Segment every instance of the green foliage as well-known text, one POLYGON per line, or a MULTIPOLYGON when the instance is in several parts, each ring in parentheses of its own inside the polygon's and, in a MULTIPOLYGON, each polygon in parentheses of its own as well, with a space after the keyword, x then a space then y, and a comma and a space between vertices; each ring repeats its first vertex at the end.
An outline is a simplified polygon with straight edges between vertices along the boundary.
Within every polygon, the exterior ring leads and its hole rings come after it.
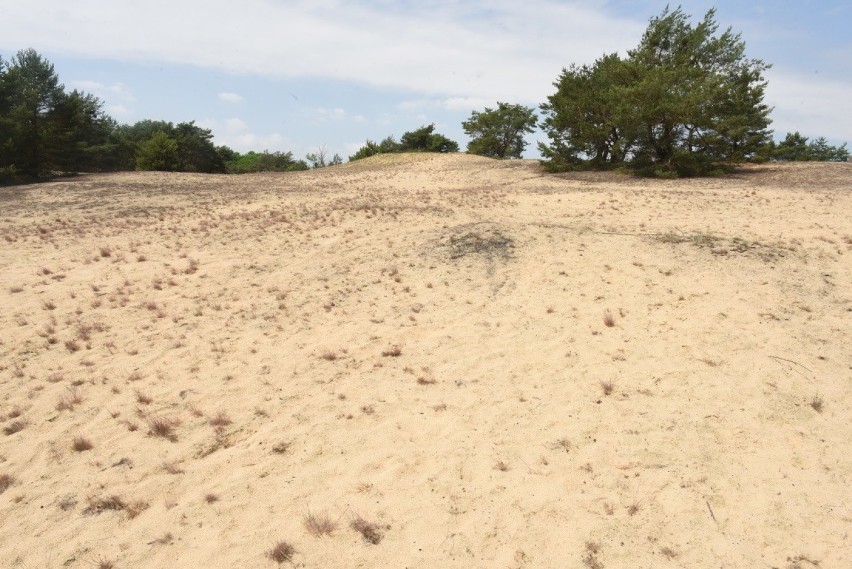
POLYGON ((51 114, 50 119, 53 133, 49 141, 49 147, 57 169, 66 172, 97 171, 102 167, 110 153, 114 151, 115 146, 109 142, 110 133, 115 127, 115 122, 102 111, 102 101, 95 97, 75 90, 68 94, 63 94, 51 114))
POLYGON ((349 161, 352 161, 364 158, 378 154, 400 152, 400 146, 393 136, 389 136, 379 143, 369 140, 354 154, 349 157, 349 161))
POLYGON ((718 36, 714 10, 708 11, 703 20, 693 27, 680 8, 674 11, 667 9, 659 16, 652 19, 638 46, 623 59, 615 54, 603 56, 592 65, 565 69, 555 84, 557 90, 541 108, 546 116, 542 125, 551 142, 540 146, 545 166, 552 170, 623 167, 654 175, 704 175, 719 172, 721 165, 754 158, 769 138, 769 107, 763 103, 766 84, 762 75, 769 65, 745 57, 745 45, 740 36, 729 29, 718 36))
POLYGON ((6 160, 0 167, 14 165, 19 173, 31 177, 36 177, 53 169, 53 157, 48 146, 51 132, 50 115, 54 110, 63 95, 63 87, 59 82, 53 66, 32 49, 18 51, 2 78, 6 95, 7 117, 6 130, 12 141, 6 160))
MULTIPOLYGON (((193 172, 218 173, 226 171, 225 162, 220 152, 212 141, 213 136, 210 130, 197 127, 193 121, 181 123, 174 126, 171 122, 144 120, 131 125, 121 125, 114 128, 111 143, 115 146, 114 153, 115 169, 159 170, 193 172), (137 163, 141 152, 147 158, 153 146, 141 150, 158 133, 163 133, 177 145, 177 153, 172 164, 170 159, 167 164, 156 161, 157 167, 152 168, 149 162, 137 163)), ((165 143, 160 135, 154 146, 165 143)))
POLYGON ((802 136, 799 132, 787 134, 784 140, 776 145, 772 145, 769 150, 769 155, 771 159, 782 161, 822 161, 845 162, 849 161, 849 153, 846 142, 838 147, 829 145, 827 139, 820 137, 809 143, 807 137, 802 136))
POLYGON ((440 134, 434 133, 435 125, 431 124, 404 133, 398 143, 393 136, 386 137, 380 144, 369 140, 356 153, 349 157, 350 162, 378 154, 406 152, 434 152, 439 153, 458 152, 459 148, 457 143, 440 134))
POLYGON ((523 151, 527 144, 524 138, 524 134, 533 132, 537 122, 534 109, 519 105, 511 105, 506 103, 498 102, 497 109, 486 108, 483 112, 474 111, 469 119, 462 124, 465 133, 472 137, 467 148, 469 153, 498 158, 520 158, 523 151))
POLYGON ((160 130, 153 133, 150 138, 139 144, 136 153, 136 169, 144 171, 174 171, 178 168, 179 160, 178 143, 165 132, 160 130))
POLYGON ((435 152, 439 153, 456 152, 460 151, 457 143, 442 135, 434 133, 434 123, 403 134, 400 140, 398 152, 435 152))
POLYGON ((237 174, 268 171, 281 172, 307 170, 308 166, 303 160, 294 160, 291 152, 271 152, 265 151, 261 153, 251 151, 242 155, 224 147, 220 147, 220 153, 227 155, 226 165, 228 172, 237 174))

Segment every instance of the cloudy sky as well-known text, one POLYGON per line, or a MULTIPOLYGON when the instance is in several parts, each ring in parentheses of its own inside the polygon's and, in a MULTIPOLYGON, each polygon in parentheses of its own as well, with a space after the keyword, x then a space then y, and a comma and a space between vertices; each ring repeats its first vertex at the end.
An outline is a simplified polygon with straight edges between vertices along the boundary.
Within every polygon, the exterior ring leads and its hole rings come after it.
MULTIPOLYGON (((368 139, 378 140, 434 122, 441 133, 466 145, 461 123, 474 111, 503 101, 536 107, 547 99, 563 66, 590 63, 603 54, 635 48, 650 18, 662 12, 667 1, 633 0, 417 0, 206 0, 202 2, 183 0, 34 0, 28 3, 3 0, 0 53, 7 59, 20 49, 33 47, 54 64, 63 84, 100 96, 109 114, 122 123, 154 118, 176 122, 193 120, 214 132, 216 142, 240 150, 285 150, 300 157, 322 145, 346 158, 368 139)), ((742 33, 748 56, 771 63, 767 102, 775 107, 773 126, 778 136, 796 130, 809 137, 825 136, 834 144, 852 140, 852 36, 848 32, 852 8, 850 0, 682 1, 683 9, 697 20, 715 5, 719 24, 742 33)), ((526 156, 537 156, 532 144, 526 156)))

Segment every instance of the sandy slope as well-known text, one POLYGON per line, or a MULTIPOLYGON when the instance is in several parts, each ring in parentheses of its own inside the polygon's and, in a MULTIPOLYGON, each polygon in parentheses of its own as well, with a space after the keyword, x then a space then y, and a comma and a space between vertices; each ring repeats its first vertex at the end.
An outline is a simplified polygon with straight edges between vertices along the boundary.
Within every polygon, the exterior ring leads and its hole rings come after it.
POLYGON ((852 164, 760 166, 722 180, 651 181, 607 174, 545 175, 534 162, 498 162, 467 156, 381 156, 320 172, 233 177, 129 173, 0 190, 0 561, 2 567, 275 567, 268 551, 282 539, 296 549, 290 562, 300 567, 649 567, 852 568, 852 426, 852 164), (304 523, 308 516, 331 523, 331 535, 312 535, 304 523), (350 525, 365 519, 371 543, 350 525))

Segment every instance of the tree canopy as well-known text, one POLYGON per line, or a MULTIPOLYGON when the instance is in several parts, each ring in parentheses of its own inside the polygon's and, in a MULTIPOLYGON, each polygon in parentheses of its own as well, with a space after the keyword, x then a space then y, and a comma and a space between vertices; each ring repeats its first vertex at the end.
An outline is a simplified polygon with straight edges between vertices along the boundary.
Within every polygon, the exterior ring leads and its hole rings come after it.
POLYGON ((443 153, 459 151, 458 143, 440 134, 434 132, 436 126, 432 124, 423 126, 415 130, 405 132, 398 143, 393 136, 389 136, 379 143, 369 140, 348 159, 352 161, 368 157, 376 154, 406 152, 430 152, 443 153))
POLYGON ((462 123, 463 129, 472 138, 467 147, 469 153, 498 158, 520 158, 523 151, 528 144, 524 139, 524 134, 533 132, 537 122, 534 109, 520 105, 498 102, 496 109, 485 108, 483 112, 473 111, 470 118, 462 123))
POLYGON ((753 157, 769 139, 770 108, 763 102, 766 84, 763 74, 769 66, 760 60, 746 58, 744 41, 729 29, 719 35, 714 10, 708 11, 703 20, 693 26, 681 8, 672 11, 666 8, 661 15, 652 19, 639 44, 623 58, 616 54, 604 55, 592 65, 572 66, 564 70, 554 85, 558 89, 541 108, 546 116, 542 126, 551 143, 539 145, 547 166, 554 171, 580 167, 606 167, 622 166, 660 175, 689 175, 710 173, 723 165, 753 157))
POLYGON ((808 138, 797 132, 787 134, 784 140, 777 144, 771 143, 768 149, 769 158, 780 161, 824 161, 845 162, 849 160, 849 153, 846 142, 838 147, 829 144, 826 138, 820 137, 810 142, 808 138))

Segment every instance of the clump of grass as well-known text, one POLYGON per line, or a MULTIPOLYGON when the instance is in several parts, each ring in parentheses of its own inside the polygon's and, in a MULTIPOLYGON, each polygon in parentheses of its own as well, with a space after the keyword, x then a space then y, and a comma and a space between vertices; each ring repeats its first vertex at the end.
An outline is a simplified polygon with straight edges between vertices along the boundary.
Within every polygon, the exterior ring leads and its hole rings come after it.
POLYGON ((321 537, 325 535, 330 535, 336 530, 337 526, 336 522, 333 520, 325 513, 318 515, 309 512, 303 519, 303 523, 308 533, 315 537, 321 537))
POLYGON ((615 326, 615 318, 610 310, 605 310, 603 317, 603 321, 606 327, 611 327, 615 326))
POLYGON ((597 557, 600 552, 600 545, 595 542, 587 541, 585 545, 586 554, 583 558, 584 565, 590 569, 603 569, 603 564, 597 557))
POLYGON ((268 556, 274 561, 279 564, 291 561, 296 551, 294 547, 289 542, 281 540, 274 545, 268 553, 268 556))
POLYGON ((17 420, 6 425, 3 430, 4 434, 8 436, 19 432, 25 428, 27 424, 25 420, 17 420))
POLYGON ((326 349, 320 355, 321 358, 327 361, 335 361, 340 357, 336 351, 326 349))
POLYGON ((167 439, 173 442, 177 439, 173 429, 180 423, 176 419, 160 417, 151 417, 147 419, 150 435, 167 439))
POLYGON ((88 515, 96 515, 106 511, 122 511, 128 507, 127 503, 118 495, 111 495, 103 497, 96 497, 92 496, 88 498, 89 505, 83 510, 83 514, 88 515))
POLYGON ((639 512, 640 508, 640 503, 637 501, 633 501, 627 508, 628 515, 632 516, 639 512))
POLYGON ((615 385, 612 380, 601 380, 599 383, 602 390, 605 396, 609 395, 613 392, 615 385))
POLYGON ((388 348, 382 352, 382 356, 387 357, 399 357, 402 353, 401 347, 397 345, 393 345, 388 348))
POLYGON ((213 493, 206 493, 204 497, 205 502, 209 504, 213 504, 219 500, 219 496, 213 493))
POLYGON ((3 473, 5 474, 0 475, 0 494, 4 493, 8 489, 15 483, 15 477, 7 473, 3 473))
POLYGON ((138 403, 146 405, 151 404, 153 400, 152 396, 137 389, 136 394, 136 399, 138 403))
POLYGON ((220 410, 216 415, 209 419, 209 424, 214 427, 218 429, 223 428, 229 425, 233 422, 226 412, 220 410))
POLYGON ((824 401, 822 397, 818 394, 813 396, 809 403, 810 407, 814 409, 817 413, 822 413, 824 406, 824 401))
POLYGON ((664 556, 671 560, 672 559, 676 558, 679 554, 671 548, 669 547, 663 547, 660 551, 664 556))
POLYGON ((60 399, 56 406, 56 411, 69 410, 73 410, 76 405, 82 402, 82 398, 75 387, 71 387, 65 396, 60 399))
POLYGON ((366 520, 360 516, 356 516, 350 524, 350 527, 362 535, 365 541, 374 545, 380 543, 384 536, 379 525, 366 520))
POLYGON ((77 452, 82 452, 90 450, 94 447, 93 443, 87 438, 82 436, 76 436, 72 441, 72 449, 77 452))
POLYGON ((69 340, 64 343, 66 349, 72 352, 76 352, 80 350, 82 346, 80 342, 76 340, 69 340))

